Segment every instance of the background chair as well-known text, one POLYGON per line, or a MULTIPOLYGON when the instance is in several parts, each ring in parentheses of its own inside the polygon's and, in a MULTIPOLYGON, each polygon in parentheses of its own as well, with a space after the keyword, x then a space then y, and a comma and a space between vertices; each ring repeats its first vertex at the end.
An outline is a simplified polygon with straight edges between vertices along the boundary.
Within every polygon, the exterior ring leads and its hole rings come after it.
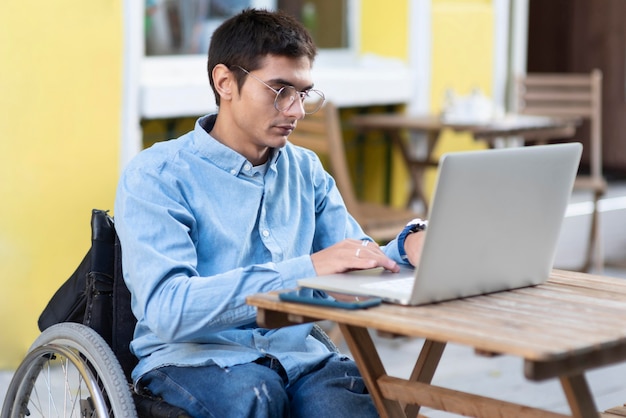
MULTIPOLYGON (((518 78, 516 85, 517 109, 518 113, 570 118, 578 118, 589 122, 589 140, 583 143, 589 159, 589 174, 578 174, 573 190, 582 190, 591 192, 593 197, 593 208, 587 249, 581 270, 588 271, 592 266, 599 273, 603 267, 602 243, 600 236, 600 222, 598 208, 598 202, 607 190, 607 183, 603 176, 602 160, 602 75, 601 70, 595 69, 589 73, 580 74, 566 73, 532 73, 518 78)), ((523 138, 534 143, 544 143, 558 138, 550 135, 536 136, 523 138)))
POLYGON ((298 122, 297 127, 289 137, 289 142, 310 149, 319 155, 327 164, 326 168, 334 178, 348 210, 359 223, 367 235, 381 243, 386 243, 395 237, 401 231, 408 221, 421 215, 410 210, 397 208, 387 205, 363 201, 358 199, 350 175, 346 156, 338 109, 330 102, 326 102, 319 111, 298 122))

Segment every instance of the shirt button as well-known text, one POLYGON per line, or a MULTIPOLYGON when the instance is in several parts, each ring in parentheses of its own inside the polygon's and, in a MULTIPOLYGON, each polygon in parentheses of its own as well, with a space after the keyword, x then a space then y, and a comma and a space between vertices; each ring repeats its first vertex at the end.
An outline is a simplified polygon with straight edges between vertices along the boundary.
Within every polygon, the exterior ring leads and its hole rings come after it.
POLYGON ((270 234, 268 230, 263 230, 262 233, 263 237, 267 237, 265 238, 269 237, 270 234))
POLYGON ((250 164, 245 164, 244 169, 246 171, 250 171, 252 167, 251 166, 250 164))
POLYGON ((231 175, 234 175, 238 172, 236 170, 232 169, 230 172, 231 175))

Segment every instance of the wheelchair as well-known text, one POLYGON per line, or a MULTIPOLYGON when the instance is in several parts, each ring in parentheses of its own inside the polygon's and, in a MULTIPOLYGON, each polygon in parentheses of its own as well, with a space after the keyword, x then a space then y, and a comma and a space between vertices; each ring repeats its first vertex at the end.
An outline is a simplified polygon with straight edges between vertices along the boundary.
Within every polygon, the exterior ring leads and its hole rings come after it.
MULTIPOLYGON (((112 218, 106 211, 94 209, 91 217, 92 246, 74 273, 56 292, 39 318, 39 327, 42 331, 15 372, 8 388, 0 418, 35 417, 46 417, 189 418, 187 412, 141 390, 134 391, 130 375, 137 361, 128 348, 137 322, 130 309, 130 293, 123 280, 121 265, 121 249, 112 218)), ((332 352, 339 350, 321 327, 315 325, 311 335, 323 342, 332 352)))

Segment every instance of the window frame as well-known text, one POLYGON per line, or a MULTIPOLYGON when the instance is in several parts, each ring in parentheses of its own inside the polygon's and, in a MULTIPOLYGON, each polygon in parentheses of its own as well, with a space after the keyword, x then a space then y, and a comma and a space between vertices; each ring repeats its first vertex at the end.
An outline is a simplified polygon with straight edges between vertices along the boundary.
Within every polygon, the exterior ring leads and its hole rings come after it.
MULTIPOLYGON (((122 112, 120 155, 120 170, 142 149, 141 120, 161 118, 191 117, 211 113, 217 110, 206 72, 206 57, 202 55, 185 55, 145 56, 144 26, 136 22, 144 22, 145 6, 144 1, 124 0, 124 28, 125 34, 124 47, 122 112)), ((339 49, 320 49, 313 68, 315 87, 325 92, 326 97, 340 107, 352 107, 397 104, 410 102, 414 91, 413 83, 414 79, 409 64, 402 60, 362 54, 359 42, 361 9, 359 0, 347 0, 348 47, 339 49)))

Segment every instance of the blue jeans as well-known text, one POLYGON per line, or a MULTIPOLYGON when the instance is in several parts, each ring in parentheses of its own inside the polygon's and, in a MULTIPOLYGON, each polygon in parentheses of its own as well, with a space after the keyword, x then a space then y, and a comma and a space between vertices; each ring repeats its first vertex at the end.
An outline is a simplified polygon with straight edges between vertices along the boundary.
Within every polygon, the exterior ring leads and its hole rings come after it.
POLYGON ((289 385, 284 371, 277 361, 269 359, 235 366, 223 369, 218 366, 188 367, 167 366, 152 371, 142 378, 142 383, 155 395, 161 397, 169 403, 185 410, 193 417, 217 417, 221 418, 236 417, 308 417, 313 418, 334 417, 379 417, 354 362, 339 355, 335 355, 315 369, 289 385))

